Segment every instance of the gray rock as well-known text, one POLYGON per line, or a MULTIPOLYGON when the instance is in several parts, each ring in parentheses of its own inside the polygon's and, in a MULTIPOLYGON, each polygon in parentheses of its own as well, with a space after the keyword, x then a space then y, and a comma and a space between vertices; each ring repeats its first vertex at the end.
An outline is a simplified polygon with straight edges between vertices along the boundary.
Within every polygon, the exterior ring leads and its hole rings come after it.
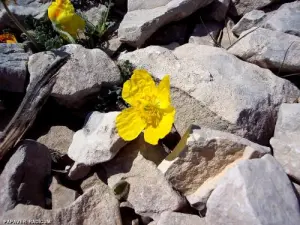
POLYGON ((203 126, 209 127, 216 130, 227 131, 246 138, 254 142, 268 144, 270 138, 272 137, 279 105, 284 102, 291 102, 298 98, 300 91, 290 82, 275 76, 271 71, 243 61, 232 55, 223 49, 202 45, 186 44, 177 48, 173 51, 157 46, 152 46, 129 53, 124 54, 119 57, 119 61, 128 60, 138 68, 143 68, 149 71, 157 80, 161 80, 165 74, 170 74, 172 102, 176 109, 176 115, 175 124, 179 132, 183 134, 189 125, 194 123, 203 126))
POLYGON ((215 20, 220 22, 224 21, 228 11, 231 1, 232 0, 215 0, 212 4, 213 11, 209 14, 210 17, 215 20))
POLYGON ((231 19, 227 19, 227 20, 219 38, 219 41, 222 47, 226 49, 237 41, 238 39, 234 34, 232 31, 233 25, 234 27, 234 23, 231 19))
POLYGON ((136 213, 145 216, 157 219, 162 212, 167 211, 175 211, 185 206, 186 202, 172 187, 169 182, 165 179, 162 173, 156 168, 156 164, 162 161, 164 154, 160 153, 164 151, 160 145, 155 146, 145 143, 141 134, 139 137, 124 147, 115 158, 110 161, 103 164, 108 178, 108 185, 112 188, 121 181, 126 181, 129 185, 129 191, 124 197, 133 207, 136 213))
POLYGON ((109 189, 105 186, 100 185, 92 188, 78 198, 70 205, 64 208, 56 210, 46 210, 40 207, 30 205, 26 205, 18 204, 14 209, 9 211, 4 214, 3 219, 18 220, 32 220, 36 219, 41 220, 46 220, 50 221, 50 224, 54 224, 67 225, 71 224, 78 225, 90 225, 95 224, 95 220, 100 225, 122 225, 120 213, 119 208, 119 203, 109 189))
POLYGON ((242 32, 241 38, 238 42, 229 49, 229 53, 231 53, 248 62, 256 64, 261 67, 270 69, 276 71, 280 70, 282 72, 290 72, 295 73, 300 72, 300 65, 299 61, 300 53, 300 37, 266 29, 262 28, 258 28, 251 32, 245 31, 246 35, 242 32))
POLYGON ((20 44, 8 44, 0 43, 0 91, 21 92, 25 92, 25 84, 27 77, 27 63, 29 58, 29 54, 25 53, 24 49, 22 48, 20 44))
POLYGON ((121 47, 122 43, 119 39, 120 38, 115 38, 108 40, 106 44, 108 45, 105 45, 103 50, 110 56, 112 56, 117 52, 120 47, 121 47))
POLYGON ((255 9, 260 9, 274 2, 274 0, 262 0, 258 1, 248 0, 232 0, 233 3, 235 7, 236 11, 237 14, 240 15, 244 15, 244 14, 249 12, 255 9))
POLYGON ((98 177, 97 173, 93 173, 92 175, 83 180, 81 184, 80 185, 80 186, 84 193, 85 192, 89 190, 89 189, 95 187, 93 186, 102 185, 106 185, 99 179, 99 175, 98 177))
POLYGON ((72 141, 73 136, 75 132, 64 126, 52 126, 48 132, 44 135, 38 138, 37 141, 45 145, 50 149, 57 151, 62 154, 66 154, 70 145, 72 141))
POLYGON ((160 217, 158 221, 157 220, 157 225, 204 225, 206 224, 205 219, 198 217, 200 216, 186 214, 174 212, 163 212, 160 217))
POLYGON ((107 10, 107 7, 104 5, 100 4, 97 6, 95 6, 91 8, 86 11, 81 11, 81 12, 87 19, 87 20, 95 26, 97 26, 99 22, 103 17, 107 10))
POLYGON ((260 10, 253 10, 253 11, 246 13, 242 18, 237 24, 233 26, 232 31, 232 32, 238 36, 240 36, 242 32, 246 31, 255 26, 259 26, 266 17, 267 15, 264 11, 260 10))
POLYGON ((75 161, 82 164, 90 166, 107 161, 111 160, 126 143, 118 134, 116 129, 115 120, 119 112, 102 113, 95 111, 87 118, 87 121, 82 129, 78 131, 74 134, 72 143, 69 148, 68 152, 68 156, 75 161))
POLYGON ((256 224, 267 225, 271 224, 274 225, 298 225, 300 221, 300 210, 298 201, 294 192, 290 181, 282 168, 276 160, 271 155, 267 155, 260 159, 255 159, 242 162, 229 171, 223 181, 213 192, 208 200, 207 207, 206 220, 208 224, 221 225, 227 224, 238 225, 258 225, 256 224))
POLYGON ((45 195, 47 188, 46 180, 47 176, 50 176, 51 170, 51 156, 49 151, 46 146, 43 145, 31 140, 23 140, 20 144, 17 150, 10 158, 0 176, 0 216, 6 211, 14 208, 18 203, 37 205, 45 208, 46 200, 46 195, 45 195))
POLYGON ((70 170, 68 174, 68 178, 71 180, 78 180, 82 179, 88 175, 91 170, 91 167, 80 163, 75 162, 70 169, 70 170))
POLYGON ((300 157, 300 143, 299 139, 300 131, 300 118, 299 120, 300 112, 300 104, 298 103, 296 104, 282 104, 279 110, 278 117, 275 129, 274 136, 270 142, 273 148, 274 156, 279 162, 283 167, 286 173, 300 180, 300 167, 299 163, 300 157))
POLYGON ((77 192, 75 190, 68 188, 61 184, 60 184, 58 180, 54 177, 50 186, 49 190, 51 191, 52 205, 52 209, 60 209, 66 207, 70 205, 75 201, 77 196, 77 192))
POLYGON ((146 1, 128 0, 128 11, 120 25, 118 32, 118 35, 121 41, 131 45, 135 47, 139 47, 157 30, 161 27, 173 21, 177 21, 186 17, 190 15, 197 10, 207 5, 214 0, 204 0, 200 1, 186 0, 164 0, 146 1))
POLYGON ((191 205, 199 210, 203 209, 211 192, 215 189, 228 169, 240 161, 243 160, 260 157, 270 152, 269 148, 258 145, 240 137, 227 133, 206 128, 202 128, 192 127, 184 136, 180 142, 174 150, 158 167, 175 188, 185 195, 191 205))
POLYGON ((214 40, 217 42, 218 37, 220 33, 220 32, 223 28, 222 24, 214 21, 208 21, 204 23, 206 24, 205 25, 201 24, 197 24, 190 38, 189 39, 189 43, 204 45, 215 46, 215 44, 214 40))
POLYGON ((290 34, 300 36, 300 3, 299 1, 295 1, 295 2, 283 4, 280 8, 270 15, 264 26, 266 28, 290 34))
POLYGON ((71 108, 77 108, 86 102, 87 97, 98 92, 103 84, 109 84, 111 85, 120 82, 121 78, 119 69, 111 59, 100 49, 88 49, 76 44, 69 44, 58 49, 58 51, 53 52, 43 52, 32 55, 29 59, 28 68, 30 75, 30 82, 44 69, 56 59, 57 55, 68 53, 72 56, 65 65, 59 70, 56 83, 53 88, 51 95, 61 104, 71 108))

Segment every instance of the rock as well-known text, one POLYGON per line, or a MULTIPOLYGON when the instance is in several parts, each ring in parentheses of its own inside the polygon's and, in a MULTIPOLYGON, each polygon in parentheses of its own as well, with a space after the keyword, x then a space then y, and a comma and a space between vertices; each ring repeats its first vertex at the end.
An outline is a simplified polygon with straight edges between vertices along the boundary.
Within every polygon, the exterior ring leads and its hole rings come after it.
POLYGON ((229 171, 223 181, 212 193, 208 201, 207 206, 206 220, 208 224, 221 225, 227 224, 248 225, 258 225, 256 224, 266 225, 270 224, 275 225, 297 225, 300 221, 300 211, 297 199, 292 187, 291 183, 282 168, 272 156, 267 155, 260 159, 255 159, 242 162, 229 171))
POLYGON ((8 44, 0 43, 0 91, 21 92, 25 92, 25 84, 27 77, 27 64, 29 56, 24 50, 24 48, 19 44, 8 44))
POLYGON ((205 225, 205 219, 198 217, 200 216, 186 214, 174 212, 163 212, 160 217, 157 223, 157 225, 205 225))
POLYGON ((95 6, 91 8, 86 11, 81 12, 86 18, 89 22, 95 26, 97 26, 99 22, 100 22, 107 10, 107 7, 104 5, 100 4, 97 6, 95 6))
POLYGON ((300 131, 300 121, 299 117, 300 113, 300 104, 298 103, 296 104, 282 104, 279 110, 278 117, 275 129, 274 136, 270 142, 273 148, 274 156, 283 167, 286 173, 300 180, 300 167, 299 163, 300 157, 300 143, 299 139, 300 131))
POLYGON ((165 175, 165 176, 171 183, 176 190, 178 190, 186 196, 191 205, 199 210, 203 209, 210 194, 217 186, 227 170, 238 162, 242 160, 259 157, 270 152, 269 148, 258 145, 240 137, 227 133, 206 128, 191 127, 174 150, 158 167, 165 175))
POLYGON ((225 26, 221 32, 220 39, 219 37, 221 43, 220 43, 222 47, 226 49, 233 44, 239 39, 233 34, 232 29, 234 25, 234 22, 230 19, 228 19, 225 24, 225 26))
POLYGON ((68 151, 68 156, 75 161, 82 164, 90 166, 107 161, 111 160, 126 143, 118 134, 116 129, 115 120, 119 112, 102 113, 95 111, 87 118, 87 121, 82 129, 78 131, 74 134, 72 143, 68 151))
POLYGON ((71 180, 78 180, 82 179, 88 175, 91 169, 91 167, 80 163, 75 162, 71 168, 68 174, 68 178, 71 180))
POLYGON ((121 55, 119 61, 129 60, 134 66, 148 70, 157 80, 161 80, 165 74, 170 74, 172 102, 176 109, 176 117, 175 124, 178 131, 182 134, 186 131, 190 124, 197 124, 217 130, 226 131, 246 138, 254 142, 262 144, 268 144, 274 130, 277 117, 278 108, 281 103, 286 102, 292 102, 300 96, 300 91, 290 82, 275 76, 271 71, 243 61, 228 53, 223 49, 204 45, 186 44, 177 48, 173 51, 157 46, 152 46, 121 55))
POLYGON ((50 149, 57 151, 62 154, 67 154, 68 149, 72 141, 73 136, 75 132, 69 129, 68 127, 64 126, 52 126, 48 132, 44 135, 38 138, 37 141, 45 145, 50 149))
MULTIPOLYGON (((12 1, 9 2, 8 7, 12 13, 16 16, 19 21, 24 21, 27 16, 32 16, 36 18, 41 18, 46 12, 50 4, 50 0, 35 1, 29 0, 16 0, 15 3, 12 1)), ((0 28, 1 30, 5 28, 17 28, 16 25, 11 21, 1 2, 0 7, 0 28)))
POLYGON ((164 155, 160 153, 164 151, 162 147, 158 145, 154 146, 144 142, 143 136, 141 134, 139 137, 124 147, 115 158, 110 161, 103 164, 108 178, 108 185, 112 188, 122 181, 129 183, 129 189, 127 194, 123 195, 125 199, 124 200, 129 202, 133 207, 136 213, 145 216, 153 218, 153 219, 158 218, 161 213, 165 211, 175 211, 185 206, 186 202, 172 187, 169 182, 165 179, 163 175, 156 167, 156 163, 162 161, 164 155))
POLYGON ((71 189, 68 188, 59 183, 59 181, 54 177, 52 181, 51 185, 49 189, 51 191, 52 199, 52 209, 60 209, 66 207, 70 205, 75 201, 77 196, 77 192, 75 190, 71 189))
POLYGON ((118 32, 118 35, 121 41, 126 43, 135 47, 139 47, 143 45, 146 40, 157 30, 161 27, 173 21, 178 21, 190 15, 194 12, 203 7, 211 3, 214 0, 204 0, 200 1, 186 0, 166 0, 144 1, 128 0, 128 11, 120 25, 118 32))
POLYGON ((30 204, 45 207, 46 202, 47 178, 51 172, 51 156, 49 150, 43 145, 31 140, 23 140, 20 144, 17 150, 10 158, 0 176, 0 217, 4 212, 14 208, 18 204, 30 204))
POLYGON ((76 44, 71 44, 64 46, 54 52, 52 51, 42 52, 32 55, 29 59, 28 68, 30 75, 30 82, 44 69, 56 59, 57 55, 69 53, 71 57, 68 61, 58 72, 56 84, 54 86, 51 95, 61 104, 71 108, 78 108, 86 102, 87 97, 94 94, 100 90, 102 85, 111 84, 109 85, 117 84, 121 79, 119 69, 111 59, 100 49, 88 49, 76 44))
POLYGON ((264 27, 269 29, 278 31, 298 36, 300 36, 300 4, 299 0, 294 2, 284 4, 277 10, 269 16, 268 20, 265 22, 264 27))
POLYGON ((103 50, 111 57, 112 56, 118 51, 122 44, 122 42, 118 39, 120 38, 115 38, 108 40, 107 45, 108 46, 105 46, 103 50))
POLYGON ((52 224, 68 225, 69 224, 80 225, 78 224, 86 225, 95 224, 95 220, 100 225, 122 225, 120 213, 119 208, 119 202, 115 198, 108 188, 104 186, 95 186, 78 198, 77 198, 75 202, 67 207, 61 209, 55 210, 46 210, 36 206, 18 204, 14 209, 9 211, 4 214, 3 219, 16 220, 32 220, 36 219, 41 220, 50 220, 52 224))
POLYGON ((260 10, 254 10, 245 14, 242 18, 237 24, 233 26, 232 31, 235 35, 240 36, 242 32, 246 31, 255 26, 259 26, 266 17, 267 15, 264 11, 260 10))
POLYGON ((255 9, 260 9, 272 3, 275 0, 262 0, 258 1, 248 0, 232 0, 233 3, 235 7, 236 13, 239 15, 244 15, 244 14, 249 12, 255 9))
POLYGON ((280 70, 282 72, 290 72, 295 73, 300 72, 300 65, 299 61, 300 53, 300 37, 266 29, 262 28, 258 28, 251 32, 246 31, 247 35, 242 34, 243 37, 234 45, 229 49, 229 53, 231 53, 248 62, 256 64, 261 67, 270 69, 276 71, 280 70))
POLYGON ((211 18, 219 22, 221 22, 225 20, 227 14, 231 1, 232 0, 215 0, 212 4, 211 8, 212 7, 214 9, 209 15, 211 18))
POLYGON ((190 38, 189 39, 189 43, 197 44, 202 45, 206 45, 215 46, 215 44, 214 40, 217 42, 218 37, 223 27, 222 24, 214 21, 208 21, 204 23, 206 24, 205 25, 201 24, 197 24, 190 38))
POLYGON ((95 173, 92 174, 92 175, 83 180, 80 186, 83 191, 84 192, 88 191, 91 187, 92 188, 97 185, 105 185, 99 178, 97 174, 95 173))

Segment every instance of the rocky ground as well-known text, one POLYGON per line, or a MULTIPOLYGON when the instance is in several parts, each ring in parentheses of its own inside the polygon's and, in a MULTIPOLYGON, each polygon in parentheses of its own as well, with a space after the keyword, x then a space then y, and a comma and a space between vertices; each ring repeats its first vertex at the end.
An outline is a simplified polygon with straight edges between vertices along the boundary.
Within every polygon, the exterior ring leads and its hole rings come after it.
MULTIPOLYGON (((49 98, 31 127, 15 148, 0 161, 0 223, 10 220, 41 220, 56 225, 74 224, 97 225, 300 225, 300 79, 300 1, 246 0, 115 0, 108 18, 109 26, 100 44, 91 48, 83 43, 62 45, 58 49, 38 52, 31 49, 26 42, 14 44, 0 44, 0 135, 15 113, 23 97, 33 84, 33 80, 59 56, 67 54, 71 57, 58 72, 56 82, 49 98), (148 70, 158 82, 166 74, 170 74, 172 102, 176 109, 175 130, 155 146, 146 143, 141 135, 130 143, 120 138, 116 130, 115 120, 120 111, 126 107, 120 98, 120 89, 134 67, 148 70)), ((9 8, 22 23, 29 16, 40 18, 49 5, 49 1, 18 0, 9 8)), ((108 8, 104 1, 73 1, 76 10, 93 21, 99 20, 100 12, 108 8)), ((0 7, 0 29, 16 30, 4 9, 0 7)))

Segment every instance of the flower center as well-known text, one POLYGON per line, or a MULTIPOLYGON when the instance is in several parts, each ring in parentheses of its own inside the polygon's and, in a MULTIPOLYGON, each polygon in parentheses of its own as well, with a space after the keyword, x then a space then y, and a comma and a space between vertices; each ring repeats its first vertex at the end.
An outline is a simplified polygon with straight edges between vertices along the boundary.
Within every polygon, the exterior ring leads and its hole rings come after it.
POLYGON ((159 109, 157 105, 149 104, 148 104, 143 107, 143 118, 146 122, 147 124, 152 126, 153 127, 157 127, 163 116, 163 114, 161 110, 159 109))

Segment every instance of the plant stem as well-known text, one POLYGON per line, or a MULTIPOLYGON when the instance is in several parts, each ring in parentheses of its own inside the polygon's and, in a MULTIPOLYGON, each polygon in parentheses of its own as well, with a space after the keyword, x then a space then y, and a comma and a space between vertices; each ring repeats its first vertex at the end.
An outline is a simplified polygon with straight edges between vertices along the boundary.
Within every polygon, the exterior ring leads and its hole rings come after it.
POLYGON ((11 19, 22 32, 25 33, 29 40, 34 44, 37 49, 38 50, 39 50, 39 46, 35 40, 26 30, 23 26, 18 20, 11 12, 9 8, 7 6, 4 0, 1 0, 2 3, 7 13, 11 19))
POLYGON ((69 33, 62 30, 57 27, 56 24, 52 22, 53 28, 53 29, 59 33, 61 35, 65 35, 69 41, 70 43, 75 44, 76 44, 76 41, 75 40, 69 33))

